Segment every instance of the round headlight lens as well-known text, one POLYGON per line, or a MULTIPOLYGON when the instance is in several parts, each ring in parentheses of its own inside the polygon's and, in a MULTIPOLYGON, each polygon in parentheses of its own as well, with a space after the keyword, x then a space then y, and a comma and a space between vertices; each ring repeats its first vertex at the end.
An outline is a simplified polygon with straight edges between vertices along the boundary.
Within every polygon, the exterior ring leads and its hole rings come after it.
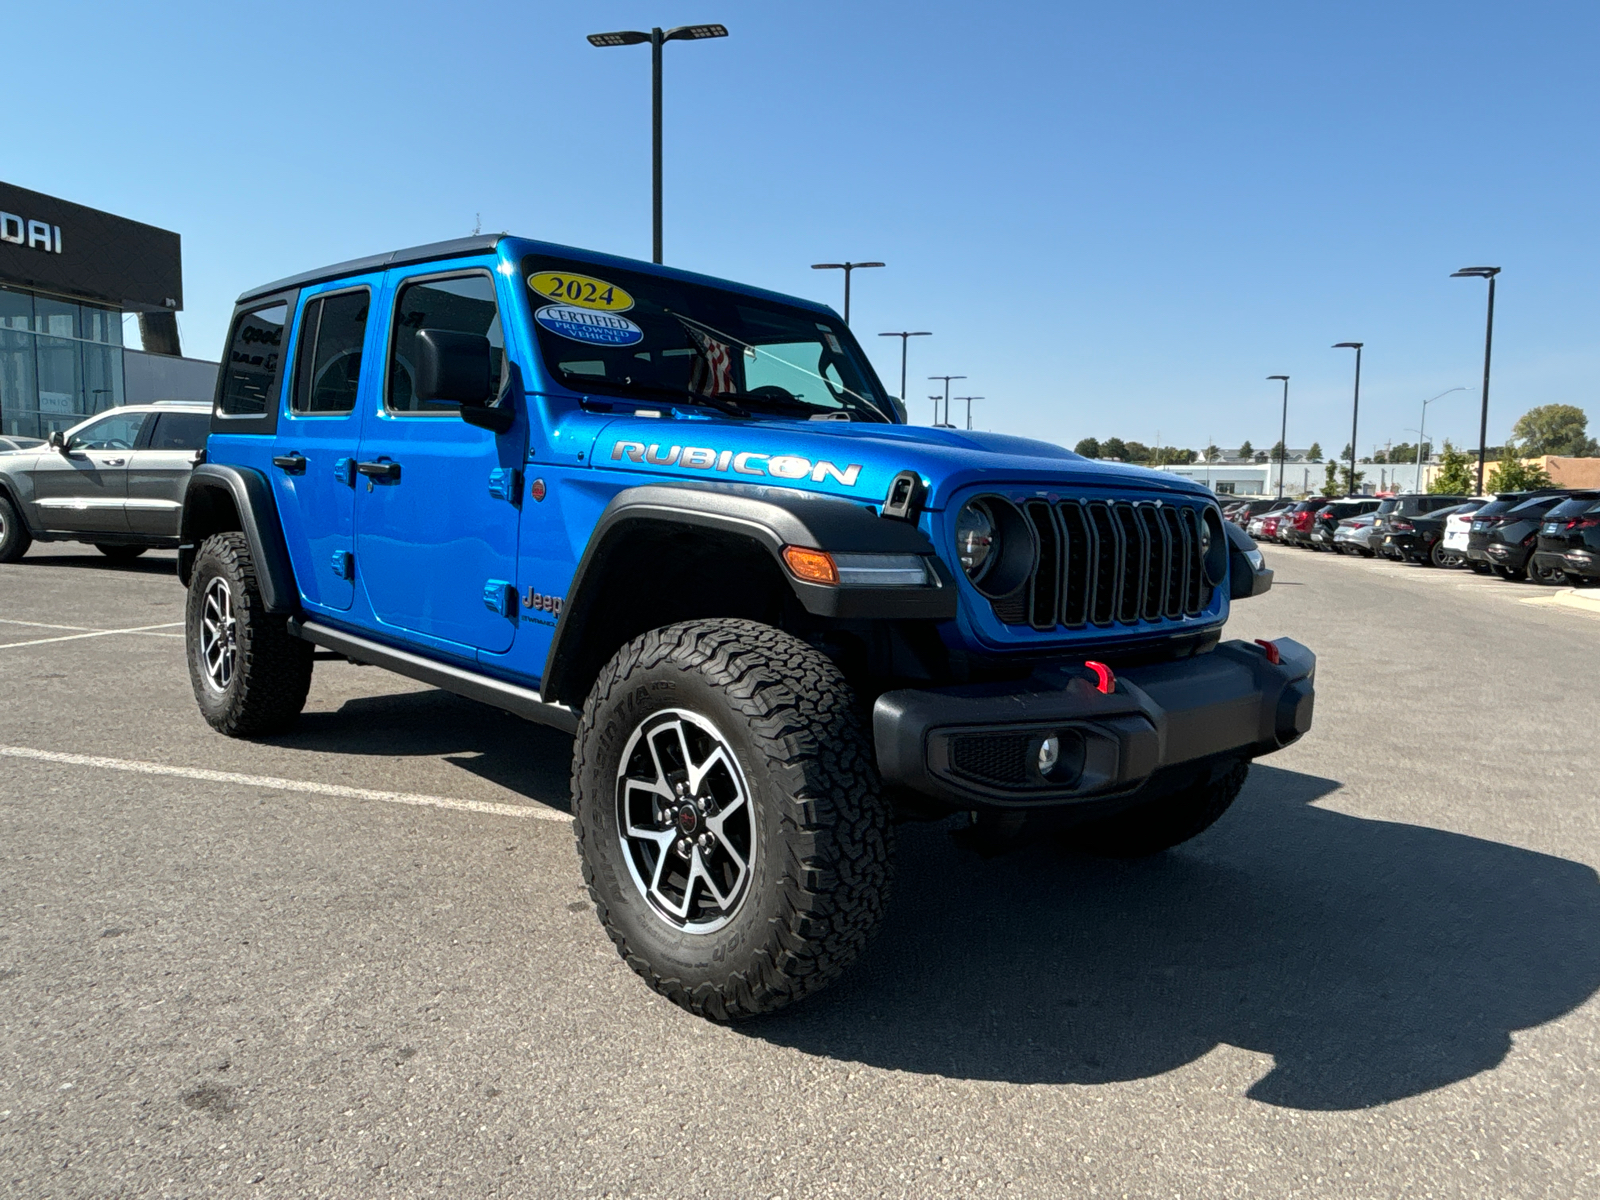
POLYGON ((996 557, 996 523, 986 504, 982 500, 970 502, 964 506, 958 515, 956 526, 957 556, 969 579, 975 582, 982 577, 992 557, 996 557))

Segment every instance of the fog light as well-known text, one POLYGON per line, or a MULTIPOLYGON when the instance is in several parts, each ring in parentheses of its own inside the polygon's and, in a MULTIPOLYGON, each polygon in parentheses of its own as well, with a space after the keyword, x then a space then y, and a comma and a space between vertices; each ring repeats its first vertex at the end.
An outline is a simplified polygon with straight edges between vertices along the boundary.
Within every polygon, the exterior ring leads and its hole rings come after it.
POLYGON ((1052 736, 1044 739, 1041 744, 1038 753, 1038 764, 1041 775, 1049 776, 1059 761, 1060 755, 1060 743, 1057 737, 1052 736))

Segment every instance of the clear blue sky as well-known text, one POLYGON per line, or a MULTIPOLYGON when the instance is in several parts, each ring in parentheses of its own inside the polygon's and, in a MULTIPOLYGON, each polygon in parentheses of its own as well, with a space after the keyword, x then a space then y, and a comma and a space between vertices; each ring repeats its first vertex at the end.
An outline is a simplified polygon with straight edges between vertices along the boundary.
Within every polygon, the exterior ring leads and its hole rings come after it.
POLYGON ((700 0, 592 4, 176 5, 20 5, 4 0, 6 125, 0 179, 180 231, 186 260, 185 350, 215 358, 232 298, 246 286, 337 259, 471 232, 474 224, 643 258, 649 255, 648 47, 593 50, 585 32, 721 20, 730 39, 667 46, 666 261, 839 304, 840 275, 808 270, 815 260, 884 259, 888 269, 857 274, 853 322, 892 390, 898 386, 898 342, 872 336, 887 328, 935 331, 912 346, 912 417, 929 421, 927 374, 965 373, 980 426, 1066 442, 1091 434, 1195 446, 1276 440, 1279 392, 1264 375, 1291 373, 1290 443, 1337 451, 1348 439, 1351 360, 1333 341, 1366 341, 1361 448, 1411 438, 1421 399, 1458 384, 1473 388, 1431 406, 1430 432, 1474 444, 1485 286, 1447 276, 1460 265, 1501 265, 1491 444, 1532 404, 1574 402, 1600 419, 1597 109, 1600 7, 1573 3, 1127 4, 794 3, 700 0), (43 19, 53 34, 31 42, 18 34, 43 19))

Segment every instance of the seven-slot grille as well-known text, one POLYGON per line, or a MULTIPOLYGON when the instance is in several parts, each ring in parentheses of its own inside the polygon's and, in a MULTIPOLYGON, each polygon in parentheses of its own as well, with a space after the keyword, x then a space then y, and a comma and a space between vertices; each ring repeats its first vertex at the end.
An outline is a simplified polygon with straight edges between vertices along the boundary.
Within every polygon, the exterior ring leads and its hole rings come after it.
POLYGON ((1156 502, 1049 500, 1034 497, 1018 505, 1038 537, 1039 553, 1034 573, 1017 593, 992 603, 997 617, 1006 624, 1029 625, 1038 630, 1161 621, 1199 615, 1210 601, 1212 590, 1204 578, 1202 538, 1203 516, 1197 507, 1156 502))

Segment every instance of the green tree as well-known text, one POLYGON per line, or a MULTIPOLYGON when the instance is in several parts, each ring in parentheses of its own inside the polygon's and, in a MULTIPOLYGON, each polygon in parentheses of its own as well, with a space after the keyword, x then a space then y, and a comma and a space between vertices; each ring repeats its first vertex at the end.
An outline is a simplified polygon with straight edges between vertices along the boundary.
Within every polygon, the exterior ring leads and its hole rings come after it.
POLYGON ((1331 461, 1326 464, 1324 482, 1322 490, 1323 494, 1330 496, 1337 494, 1339 482, 1340 469, 1337 463, 1331 461))
MULTIPOLYGON (((1388 464, 1405 465, 1412 465, 1417 461, 1418 449, 1416 445, 1408 442, 1403 442, 1391 447, 1386 456, 1388 464)), ((1422 458, 1425 463, 1432 457, 1432 444, 1424 443, 1422 449, 1422 458)))
POLYGON ((1281 463, 1285 461, 1286 455, 1286 449, 1284 441, 1280 440, 1274 444, 1270 452, 1270 457, 1271 461, 1281 463))
POLYGON ((1127 461, 1143 463, 1150 460, 1151 452, 1149 447, 1136 441, 1129 441, 1125 443, 1127 461))
POLYGON ((1222 457, 1222 449, 1213 444, 1207 446, 1204 452, 1204 456, 1207 461, 1216 461, 1222 457))
POLYGON ((1495 468, 1486 481, 1486 490, 1491 493, 1507 491, 1519 491, 1552 484, 1551 478, 1541 467, 1526 464, 1518 457, 1514 447, 1507 446, 1495 468))
POLYGON ((1310 448, 1307 456, 1310 462, 1318 462, 1322 461, 1323 453, 1319 443, 1314 442, 1310 448))
POLYGON ((1444 443, 1440 458, 1441 469, 1428 485, 1428 491, 1433 494, 1452 495, 1471 495, 1475 493, 1475 480, 1470 456, 1454 447, 1448 439, 1444 443))
POLYGON ((1338 456, 1338 460, 1342 462, 1348 462, 1352 454, 1352 449, 1351 445, 1347 443, 1338 456))
POLYGON ((1518 419, 1513 428, 1513 437, 1519 444, 1523 457, 1555 455, 1587 457, 1597 454, 1596 442, 1587 436, 1587 417, 1584 411, 1576 406, 1563 404, 1548 404, 1531 409, 1518 419))
POLYGON ((1080 440, 1075 447, 1075 452, 1086 458, 1097 459, 1101 456, 1101 446, 1097 439, 1090 437, 1080 440))
POLYGON ((1254 452, 1252 444, 1247 440, 1240 445, 1238 452, 1238 457, 1245 459, 1252 459, 1254 452))
POLYGON ((1113 437, 1104 440, 1100 445, 1101 457, 1127 461, 1129 456, 1127 445, 1119 438, 1113 437))

